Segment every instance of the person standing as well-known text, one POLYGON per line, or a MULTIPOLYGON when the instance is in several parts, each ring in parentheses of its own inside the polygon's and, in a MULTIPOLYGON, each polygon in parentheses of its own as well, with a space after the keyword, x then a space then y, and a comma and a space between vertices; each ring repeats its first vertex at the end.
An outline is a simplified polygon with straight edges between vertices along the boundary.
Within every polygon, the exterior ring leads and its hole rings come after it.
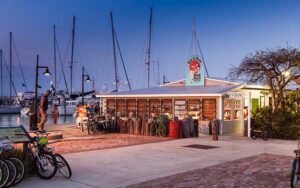
POLYGON ((41 98, 39 108, 39 113, 41 117, 41 120, 39 124, 38 123, 38 127, 39 131, 43 131, 44 130, 44 126, 47 120, 47 112, 46 114, 48 107, 48 97, 50 93, 49 89, 48 91, 47 89, 44 94, 41 98))
POLYGON ((58 114, 59 116, 58 105, 56 104, 54 104, 52 111, 52 116, 54 125, 55 124, 57 124, 58 114))

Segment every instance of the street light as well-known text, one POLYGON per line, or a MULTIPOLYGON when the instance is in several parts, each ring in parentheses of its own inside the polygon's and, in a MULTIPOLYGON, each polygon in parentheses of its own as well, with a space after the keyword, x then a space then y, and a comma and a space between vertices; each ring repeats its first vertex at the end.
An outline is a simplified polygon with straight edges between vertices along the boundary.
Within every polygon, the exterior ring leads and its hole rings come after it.
POLYGON ((82 106, 84 103, 84 82, 85 80, 88 84, 91 80, 88 73, 85 71, 84 67, 82 67, 82 106))
POLYGON ((49 71, 49 70, 48 66, 39 66, 39 55, 37 55, 36 64, 36 69, 35 86, 35 91, 34 108, 34 121, 33 128, 31 125, 30 128, 32 130, 36 130, 37 128, 37 102, 38 88, 40 88, 40 86, 38 84, 38 70, 41 69, 46 69, 44 73, 43 74, 43 75, 48 76, 52 74, 49 71))

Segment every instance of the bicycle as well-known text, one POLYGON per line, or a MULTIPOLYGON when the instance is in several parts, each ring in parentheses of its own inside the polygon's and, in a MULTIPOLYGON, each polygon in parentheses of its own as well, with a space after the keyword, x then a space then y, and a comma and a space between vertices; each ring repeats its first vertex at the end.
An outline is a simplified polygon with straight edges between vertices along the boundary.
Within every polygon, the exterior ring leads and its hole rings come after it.
POLYGON ((40 152, 46 156, 45 160, 41 161, 43 163, 47 163, 44 165, 50 165, 55 168, 50 173, 49 175, 45 175, 40 172, 42 172, 46 170, 42 168, 40 169, 39 167, 42 165, 36 164, 38 168, 38 169, 37 173, 40 178, 45 179, 49 179, 53 177, 56 174, 57 170, 61 173, 64 177, 69 178, 72 176, 72 172, 70 166, 66 160, 63 156, 57 153, 54 153, 54 148, 48 147, 48 140, 47 135, 48 137, 49 133, 41 132, 36 132, 34 133, 38 135, 35 137, 31 138, 31 143, 29 146, 32 155, 35 159, 37 163, 39 160, 39 155, 36 156, 38 157, 34 157, 36 152, 38 152, 37 154, 40 152))
POLYGON ((166 124, 161 117, 159 118, 153 118, 153 120, 150 127, 150 132, 151 136, 158 136, 162 137, 167 135, 167 128, 166 124))
POLYGON ((251 138, 253 139, 257 139, 258 137, 262 137, 263 140, 266 141, 269 139, 269 131, 266 129, 260 130, 256 130, 252 129, 251 132, 251 138))
MULTIPOLYGON (((0 148, 1 160, 5 162, 6 162, 8 168, 8 176, 4 176, 5 178, 2 177, 0 181, 0 187, 4 187, 3 186, 7 187, 15 185, 19 183, 20 183, 24 176, 25 172, 25 166, 23 162, 18 158, 9 156, 9 152, 11 152, 14 147, 13 144, 14 144, 11 140, 7 139, 1 139, 0 142, 0 148), (4 157, 2 156, 3 152, 8 152, 4 154, 8 154, 8 157, 4 157)), ((7 168, 3 167, 5 168, 1 168, 2 172, 5 172, 1 175, 6 174, 5 171, 7 168)))
MULTIPOLYGON (((4 160, 1 156, 0 161, 0 173, 1 171, 0 175, 1 179, 0 177, 0 188, 5 187, 6 183, 7 183, 10 176, 10 170, 8 165, 6 161, 7 160, 4 160)), ((2 148, 6 146, 4 142, 4 141, 3 139, 0 143, 0 147, 2 148)), ((1 152, 2 154, 2 150, 1 148, 1 152)))
POLYGON ((59 173, 63 175, 63 176, 67 178, 71 178, 72 174, 72 170, 71 170, 70 166, 66 160, 63 156, 57 153, 54 154, 54 155, 57 161, 57 166, 59 173))
POLYGON ((27 145, 28 150, 29 148, 29 152, 34 160, 34 164, 36 168, 37 175, 42 179, 50 179, 56 174, 57 168, 57 163, 56 158, 52 153, 51 151, 50 153, 47 147, 48 141, 47 135, 50 133, 40 132, 33 132, 38 136, 31 137, 31 139, 29 143, 27 145))
MULTIPOLYGON (((296 155, 294 160, 293 160, 291 173, 291 177, 290 181, 291 185, 291 188, 296 188, 297 184, 297 182, 300 178, 300 167, 299 169, 300 161, 300 139, 298 138, 297 144, 297 148, 299 149, 295 150, 294 151, 295 155, 296 155)), ((300 132, 298 132, 298 137, 300 134, 300 132)))
POLYGON ((54 147, 48 147, 46 144, 45 149, 46 150, 54 156, 56 160, 57 164, 57 169, 61 175, 62 173, 62 175, 67 178, 71 178, 72 174, 72 171, 70 166, 66 160, 62 155, 58 153, 54 153, 54 147))

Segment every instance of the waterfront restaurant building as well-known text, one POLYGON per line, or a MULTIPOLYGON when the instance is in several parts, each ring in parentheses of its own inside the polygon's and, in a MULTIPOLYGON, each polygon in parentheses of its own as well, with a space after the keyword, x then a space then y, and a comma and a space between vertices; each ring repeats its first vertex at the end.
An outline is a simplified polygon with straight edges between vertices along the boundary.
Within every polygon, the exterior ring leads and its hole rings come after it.
POLYGON ((189 66, 186 72, 186 78, 184 79, 156 87, 109 93, 97 95, 102 99, 102 111, 111 113, 121 118, 151 117, 151 116, 168 115, 171 119, 175 117, 183 119, 185 115, 190 115, 199 122, 199 132, 207 135, 209 131, 208 126, 209 121, 216 119, 221 119, 220 134, 241 133, 245 131, 246 135, 250 136, 250 124, 251 112, 255 111, 259 108, 270 105, 272 98, 268 95, 266 87, 249 85, 208 77, 204 77, 204 68, 200 69, 201 65, 201 61, 197 58, 192 58, 189 62, 189 66))

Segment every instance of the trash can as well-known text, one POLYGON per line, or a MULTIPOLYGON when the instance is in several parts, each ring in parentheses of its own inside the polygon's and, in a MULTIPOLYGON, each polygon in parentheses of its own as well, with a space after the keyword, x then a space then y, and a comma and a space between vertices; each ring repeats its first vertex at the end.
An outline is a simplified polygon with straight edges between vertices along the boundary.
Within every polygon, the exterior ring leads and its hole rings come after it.
POLYGON ((209 121, 208 125, 209 131, 209 135, 212 135, 212 122, 214 121, 209 121))
POLYGON ((182 119, 182 134, 183 138, 189 138, 190 137, 190 133, 189 120, 188 119, 184 119, 183 121, 182 119))
POLYGON ((194 120, 194 127, 195 137, 199 137, 199 124, 198 120, 194 120))
POLYGON ((190 132, 189 131, 190 137, 195 137, 194 122, 193 118, 190 116, 188 120, 189 120, 189 130, 190 132))
POLYGON ((221 121, 219 119, 215 119, 214 121, 216 125, 217 129, 217 135, 220 135, 220 133, 221 121))
POLYGON ((174 120, 176 121, 170 121, 170 130, 169 137, 172 138, 177 138, 175 139, 181 138, 182 132, 181 134, 182 129, 181 131, 182 127, 182 121, 178 120, 174 120))

